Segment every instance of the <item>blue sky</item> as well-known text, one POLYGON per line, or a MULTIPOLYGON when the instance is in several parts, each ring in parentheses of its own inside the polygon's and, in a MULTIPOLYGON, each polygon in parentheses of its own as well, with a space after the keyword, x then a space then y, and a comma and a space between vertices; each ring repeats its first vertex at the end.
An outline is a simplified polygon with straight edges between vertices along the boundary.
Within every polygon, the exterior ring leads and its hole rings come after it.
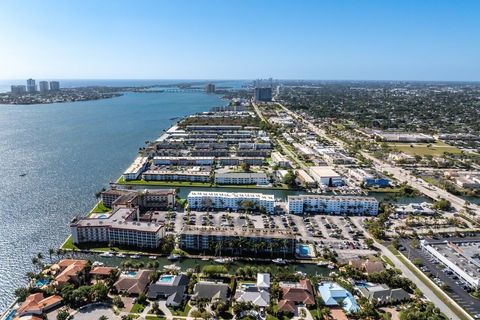
POLYGON ((439 80, 480 80, 480 1, 407 0, 361 1, 271 1, 263 0, 185 1, 61 0, 1 0, 0 5, 0 79, 46 78, 193 79, 249 79, 263 77, 290 79, 439 80))

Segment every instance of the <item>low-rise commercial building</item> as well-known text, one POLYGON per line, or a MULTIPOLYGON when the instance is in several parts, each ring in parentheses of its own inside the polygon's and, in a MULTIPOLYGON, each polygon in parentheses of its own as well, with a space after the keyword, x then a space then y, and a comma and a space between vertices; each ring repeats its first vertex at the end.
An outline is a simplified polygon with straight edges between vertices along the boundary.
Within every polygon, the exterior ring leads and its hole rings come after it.
POLYGON ((379 203, 375 198, 371 197, 349 196, 336 196, 314 195, 298 195, 294 196, 288 196, 288 209, 289 213, 299 214, 308 213, 319 213, 342 214, 369 215, 377 215, 379 203))
POLYGON ((297 183, 306 187, 315 187, 317 183, 316 182, 306 171, 302 169, 297 169, 299 170, 295 170, 296 177, 296 181, 297 183))
POLYGON ((342 177, 335 171, 334 171, 332 167, 324 166, 313 166, 309 168, 309 173, 317 183, 321 185, 332 186, 340 186, 344 184, 342 177))
POLYGON ((191 191, 187 197, 189 209, 211 208, 225 210, 233 210, 235 211, 241 209, 263 211, 269 213, 274 213, 274 196, 260 193, 244 193, 222 192, 195 191, 191 191))
POLYGON ((480 264, 476 256, 480 250, 480 240, 459 242, 461 241, 452 242, 447 241, 441 242, 430 242, 426 240, 420 240, 421 248, 432 256, 444 265, 450 270, 459 278, 469 286, 475 290, 480 290, 480 264))

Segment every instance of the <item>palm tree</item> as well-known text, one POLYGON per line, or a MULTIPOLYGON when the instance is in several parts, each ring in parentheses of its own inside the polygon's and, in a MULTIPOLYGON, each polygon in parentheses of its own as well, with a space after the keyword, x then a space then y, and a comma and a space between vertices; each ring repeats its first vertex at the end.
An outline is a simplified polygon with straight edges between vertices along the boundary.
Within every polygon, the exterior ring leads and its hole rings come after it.
POLYGON ((55 252, 56 251, 52 248, 49 248, 48 251, 50 263, 52 263, 52 256, 55 252))

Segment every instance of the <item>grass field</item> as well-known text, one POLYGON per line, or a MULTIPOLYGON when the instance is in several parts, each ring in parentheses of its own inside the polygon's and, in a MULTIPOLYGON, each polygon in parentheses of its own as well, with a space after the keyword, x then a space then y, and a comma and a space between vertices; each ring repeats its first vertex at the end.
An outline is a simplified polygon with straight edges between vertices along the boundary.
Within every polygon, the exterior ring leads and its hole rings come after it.
POLYGON ((437 143, 428 144, 426 143, 411 143, 413 144, 405 143, 390 143, 389 146, 398 151, 403 152, 407 154, 414 155, 427 156, 425 155, 439 156, 444 155, 442 154, 447 153, 458 154, 462 151, 456 147, 440 142, 437 143))

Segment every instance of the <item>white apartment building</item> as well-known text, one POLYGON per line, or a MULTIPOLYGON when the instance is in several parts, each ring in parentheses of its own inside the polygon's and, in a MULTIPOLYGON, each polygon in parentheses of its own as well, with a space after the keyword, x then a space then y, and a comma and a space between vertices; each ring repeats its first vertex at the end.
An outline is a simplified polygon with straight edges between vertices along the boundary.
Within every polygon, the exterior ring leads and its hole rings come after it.
POLYGON ((378 214, 378 209, 379 203, 375 198, 371 197, 343 196, 310 195, 309 195, 299 195, 295 196, 288 196, 288 209, 289 213, 298 214, 302 214, 306 212, 331 213, 332 214, 353 214, 376 215, 378 214))
POLYGON ((213 165, 215 157, 172 157, 162 156, 154 157, 153 162, 156 165, 166 165, 187 166, 206 166, 213 165))
POLYGON ((200 171, 185 171, 163 170, 147 170, 142 175, 143 179, 147 181, 180 181, 203 182, 208 182, 210 179, 210 172, 200 171))
POLYGON ((140 156, 135 159, 133 163, 129 166, 123 174, 123 177, 127 180, 137 180, 142 173, 146 168, 148 163, 148 158, 146 157, 142 157, 140 156))
POLYGON ((216 184, 224 184, 243 185, 248 185, 246 184, 254 185, 252 184, 259 185, 266 185, 270 183, 265 173, 255 172, 249 173, 251 172, 216 172, 214 180, 216 184))
POLYGON ((275 200, 273 195, 270 195, 258 193, 242 193, 220 192, 196 191, 191 191, 187 197, 189 209, 197 209, 205 207, 209 207, 222 210, 226 210, 230 209, 235 211, 242 208, 242 201, 246 201, 254 203, 257 208, 264 208, 267 213, 274 213, 274 204, 275 200))
POLYGON ((165 229, 163 223, 147 222, 138 220, 138 208, 118 208, 109 216, 105 218, 74 218, 70 225, 72 239, 74 244, 89 242, 112 243, 118 245, 137 247, 157 248, 165 234, 165 229))
POLYGON ((285 156, 280 153, 276 151, 275 151, 271 153, 271 158, 273 163, 281 167, 285 167, 287 168, 291 167, 291 162, 285 156))

